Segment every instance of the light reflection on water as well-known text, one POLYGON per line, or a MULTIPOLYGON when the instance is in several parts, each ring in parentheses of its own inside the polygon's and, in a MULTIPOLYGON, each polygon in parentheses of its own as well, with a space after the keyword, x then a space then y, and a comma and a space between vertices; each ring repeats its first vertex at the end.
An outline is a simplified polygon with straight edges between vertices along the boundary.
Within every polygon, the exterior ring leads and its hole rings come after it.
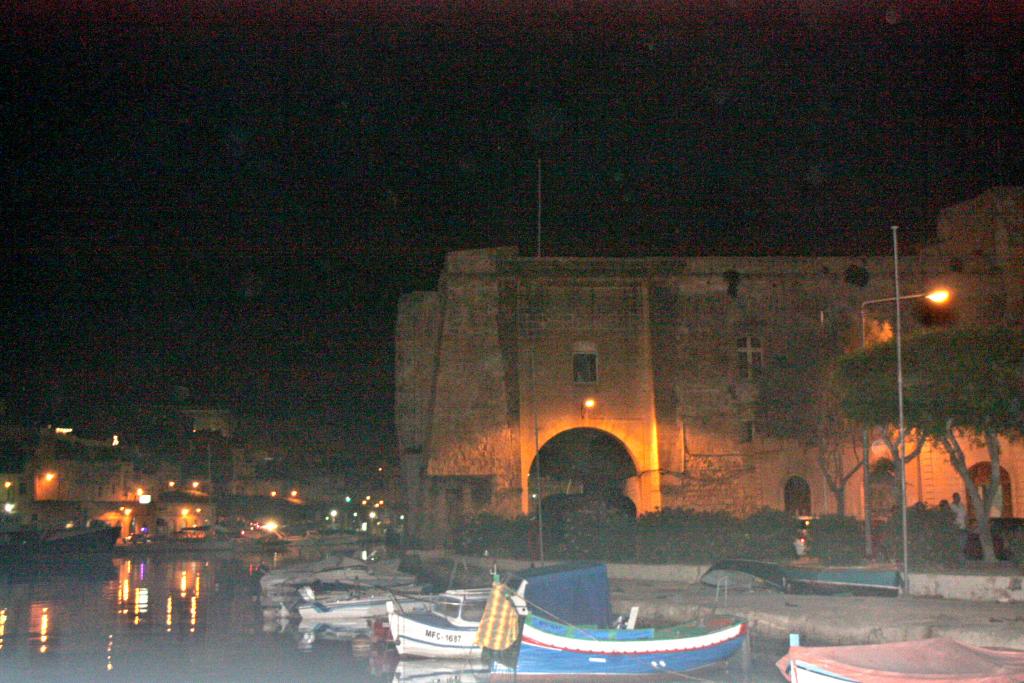
POLYGON ((350 643, 320 639, 311 643, 295 632, 266 633, 252 575, 259 560, 214 559, 137 558, 112 560, 110 565, 72 573, 24 573, 17 578, 0 573, 0 680, 65 681, 328 681, 345 683, 392 680, 391 672, 376 659, 353 655, 350 643))

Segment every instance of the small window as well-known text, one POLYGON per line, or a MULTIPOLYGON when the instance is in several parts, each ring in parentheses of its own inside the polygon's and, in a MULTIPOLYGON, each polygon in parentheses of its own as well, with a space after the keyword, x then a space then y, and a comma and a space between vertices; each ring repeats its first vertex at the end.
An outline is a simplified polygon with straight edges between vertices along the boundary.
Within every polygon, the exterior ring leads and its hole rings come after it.
POLYGON ((754 441, 756 434, 756 422, 753 420, 746 420, 741 423, 740 440, 743 443, 750 443, 754 441))
POLYGON ((742 337, 737 340, 737 353, 739 373, 741 378, 748 379, 752 379, 760 377, 763 365, 763 352, 761 341, 758 337, 742 337))
POLYGON ((597 357, 596 353, 573 353, 573 378, 575 383, 597 383, 597 357))

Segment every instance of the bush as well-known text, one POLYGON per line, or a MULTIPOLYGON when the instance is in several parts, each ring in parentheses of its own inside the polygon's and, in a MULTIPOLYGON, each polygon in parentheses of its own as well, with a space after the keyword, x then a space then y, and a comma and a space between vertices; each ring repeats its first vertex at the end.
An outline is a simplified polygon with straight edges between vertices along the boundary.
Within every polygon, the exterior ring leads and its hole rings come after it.
POLYGON ((493 556, 525 559, 529 557, 529 540, 531 520, 527 517, 521 516, 510 519, 491 514, 485 513, 472 518, 456 532, 453 538, 453 546, 456 552, 466 555, 481 555, 486 551, 493 556))
MULTIPOLYGON (((960 560, 960 547, 959 532, 955 526, 952 514, 949 510, 938 508, 927 508, 922 505, 915 505, 907 509, 907 527, 908 553, 912 572, 915 564, 939 567, 947 567, 956 566, 960 560)), ((902 558, 902 522, 900 514, 894 514, 879 530, 883 543, 883 550, 888 558, 899 562, 902 558)))
POLYGON ((552 558, 567 560, 594 560, 618 562, 633 562, 636 558, 636 520, 619 511, 598 508, 577 510, 564 518, 558 529, 552 529, 552 534, 545 530, 545 539, 552 541, 546 548, 552 558))
POLYGON ((668 509, 640 517, 637 523, 638 531, 638 559, 643 562, 664 563, 709 563, 715 560, 737 556, 737 548, 743 541, 744 536, 741 524, 737 519, 723 512, 699 512, 691 510, 668 509))
POLYGON ((795 558, 794 540, 800 528, 798 520, 788 513, 781 511, 764 508, 753 515, 740 522, 743 531, 742 544, 735 549, 732 556, 767 561, 787 561, 795 558))
POLYGON ((855 518, 836 515, 826 515, 812 521, 810 526, 809 555, 819 559, 822 563, 836 565, 857 564, 863 560, 865 539, 863 524, 855 518))

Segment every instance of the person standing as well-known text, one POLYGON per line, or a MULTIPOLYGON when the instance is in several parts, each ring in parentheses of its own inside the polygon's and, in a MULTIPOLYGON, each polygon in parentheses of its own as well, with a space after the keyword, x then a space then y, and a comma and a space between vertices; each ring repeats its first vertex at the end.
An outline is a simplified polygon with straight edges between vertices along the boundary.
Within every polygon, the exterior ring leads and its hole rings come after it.
POLYGON ((959 492, 952 493, 952 502, 949 507, 954 516, 954 522, 958 530, 959 535, 960 555, 961 562, 966 560, 967 542, 967 511, 961 500, 959 492))

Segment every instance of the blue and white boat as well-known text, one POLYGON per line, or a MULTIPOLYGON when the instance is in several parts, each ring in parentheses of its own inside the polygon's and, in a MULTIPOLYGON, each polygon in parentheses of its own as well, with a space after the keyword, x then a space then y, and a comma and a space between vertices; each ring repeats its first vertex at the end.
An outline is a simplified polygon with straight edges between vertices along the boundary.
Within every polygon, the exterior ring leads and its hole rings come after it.
POLYGON ((602 565, 546 568, 523 573, 518 592, 507 596, 524 620, 517 644, 493 657, 491 668, 492 680, 540 677, 573 679, 627 676, 670 676, 724 662, 742 651, 748 652, 748 626, 741 618, 718 616, 704 622, 660 628, 612 628, 606 566, 602 565))
POLYGON ((691 671, 727 660, 739 651, 747 637, 747 625, 739 619, 728 619, 715 626, 675 626, 667 628, 619 629, 605 629, 569 626, 530 614, 525 619, 515 666, 504 666, 498 660, 492 666, 492 675, 516 677, 541 676, 588 676, 669 674, 691 671))

